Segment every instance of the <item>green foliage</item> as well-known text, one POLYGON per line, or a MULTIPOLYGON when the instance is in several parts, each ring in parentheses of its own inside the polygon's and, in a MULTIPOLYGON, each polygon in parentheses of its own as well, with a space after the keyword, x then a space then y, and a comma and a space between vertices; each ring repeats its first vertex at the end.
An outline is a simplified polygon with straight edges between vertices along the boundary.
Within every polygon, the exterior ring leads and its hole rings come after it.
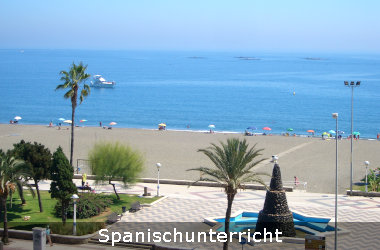
POLYGON ((124 185, 135 182, 139 173, 143 170, 144 163, 144 159, 141 153, 138 152, 127 146, 121 144, 117 142, 118 143, 100 143, 96 144, 89 154, 89 158, 92 172, 96 177, 96 182, 109 181, 114 178, 120 178, 124 185))
POLYGON ((69 164, 68 160, 64 154, 60 146, 53 155, 53 162, 51 168, 51 180, 52 180, 50 188, 51 197, 56 198, 60 201, 63 206, 62 219, 65 222, 66 218, 64 210, 67 209, 69 203, 71 199, 72 194, 77 193, 77 188, 72 180, 74 175, 73 167, 69 164))
POLYGON ((71 99, 73 106, 76 106, 78 89, 80 92, 80 103, 83 103, 84 98, 88 96, 90 92, 90 88, 87 84, 83 84, 83 88, 80 90, 80 84, 90 78, 90 75, 85 72, 87 70, 87 66, 81 62, 77 66, 74 62, 68 72, 63 70, 60 72, 62 84, 58 85, 55 90, 64 89, 68 90, 64 95, 64 99, 71 99))
POLYGON ((202 180, 212 181, 220 183, 224 185, 226 193, 230 190, 236 190, 239 188, 243 188, 243 183, 252 182, 256 182, 265 185, 265 184, 259 175, 269 175, 265 173, 256 173, 251 170, 264 159, 254 161, 261 153, 262 149, 255 149, 255 144, 251 149, 245 139, 241 141, 236 138, 227 139, 227 144, 220 142, 221 146, 211 143, 212 146, 205 149, 199 149, 198 152, 204 153, 213 163, 216 168, 211 168, 203 167, 187 170, 190 171, 198 171, 207 176, 202 178, 202 180))
POLYGON ((370 172, 367 177, 368 185, 368 190, 370 191, 374 191, 379 192, 380 190, 380 176, 379 172, 380 170, 379 168, 375 170, 370 169, 370 172))
POLYGON ((23 186, 23 182, 25 182, 25 179, 29 177, 30 173, 29 169, 22 160, 18 160, 8 154, 4 154, 1 150, 0 155, 0 194, 1 208, 3 211, 3 221, 4 225, 3 226, 4 230, 3 234, 2 241, 6 243, 8 242, 8 233, 7 204, 7 200, 9 194, 11 198, 11 205, 12 203, 12 195, 16 188, 23 186))
MULTIPOLYGON (((77 218, 81 219, 88 218, 98 215, 103 212, 104 212, 106 208, 112 205, 113 200, 110 196, 90 193, 80 193, 77 202, 77 218)), ((55 216, 59 217, 62 212, 62 204, 58 201, 55 207, 55 216)), ((71 200, 68 207, 67 214, 67 218, 73 218, 73 201, 71 200)))
POLYGON ((14 147, 11 152, 16 158, 24 160, 27 165, 31 170, 32 178, 37 181, 50 178, 50 169, 52 156, 49 149, 43 145, 39 143, 35 142, 33 144, 29 142, 26 143, 23 139, 18 143, 13 145, 14 147))

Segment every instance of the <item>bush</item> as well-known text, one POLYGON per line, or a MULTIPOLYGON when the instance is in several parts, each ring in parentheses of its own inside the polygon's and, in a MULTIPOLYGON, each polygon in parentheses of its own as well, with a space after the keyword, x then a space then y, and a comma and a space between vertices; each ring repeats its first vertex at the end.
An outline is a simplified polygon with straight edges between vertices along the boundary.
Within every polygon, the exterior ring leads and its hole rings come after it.
MULTIPOLYGON (((109 196, 90 193, 83 193, 79 194, 79 198, 77 202, 77 218, 80 219, 89 218, 98 215, 104 211, 108 207, 113 203, 112 201, 113 199, 109 196)), ((60 217, 61 213, 62 206, 60 201, 58 201, 55 207, 55 216, 60 217)), ((70 201, 69 206, 67 212, 67 218, 73 218, 73 201, 70 201)))

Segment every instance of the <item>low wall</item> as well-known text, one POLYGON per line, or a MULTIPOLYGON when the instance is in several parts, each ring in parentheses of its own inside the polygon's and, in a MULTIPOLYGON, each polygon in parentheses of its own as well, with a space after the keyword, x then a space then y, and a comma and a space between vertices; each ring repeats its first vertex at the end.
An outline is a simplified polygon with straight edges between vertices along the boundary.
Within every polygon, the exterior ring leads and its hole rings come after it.
POLYGON ((380 192, 369 192, 354 190, 352 191, 352 195, 350 190, 347 190, 347 195, 357 196, 372 197, 380 197, 380 192))
MULTIPOLYGON (((80 236, 65 235, 51 234, 52 241, 55 243, 68 244, 84 244, 88 243, 89 239, 95 235, 97 232, 96 233, 80 236)), ((10 238, 22 239, 27 240, 33 240, 33 233, 32 231, 20 230, 8 229, 9 237, 10 238)), ((0 228, 0 233, 2 234, 3 232, 3 228, 0 228)))
MULTIPOLYGON (((189 180, 180 180, 164 179, 160 179, 160 184, 182 185, 193 186, 198 186, 219 187, 223 187, 222 184, 217 183, 215 182, 201 181, 197 182, 189 180)), ((266 190, 264 186, 260 185, 250 184, 245 184, 244 187, 245 189, 260 190, 266 190)), ((153 178, 140 178, 136 181, 146 183, 157 183, 157 179, 153 178)), ((285 187, 286 186, 283 187, 286 192, 293 192, 293 187, 285 187)), ((78 174, 74 174, 74 179, 82 179, 82 175, 78 174)), ((87 175, 87 179, 90 180, 95 180, 95 176, 93 175, 87 175)), ((116 178, 112 180, 115 181, 121 181, 121 179, 120 178, 116 178)))

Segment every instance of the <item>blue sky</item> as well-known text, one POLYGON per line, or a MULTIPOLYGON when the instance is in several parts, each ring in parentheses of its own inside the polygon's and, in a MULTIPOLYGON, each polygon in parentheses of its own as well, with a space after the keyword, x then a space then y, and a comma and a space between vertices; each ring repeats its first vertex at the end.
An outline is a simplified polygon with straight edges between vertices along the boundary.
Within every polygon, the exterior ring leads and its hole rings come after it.
POLYGON ((257 51, 288 51, 380 52, 380 1, 374 0, 320 0, 316 1, 298 0, 243 0, 239 1, 209 0, 103 0, 62 0, 58 1, 44 0, 33 1, 27 0, 0 1, 0 49, 13 48, 21 49, 34 48, 61 49, 111 49, 188 50, 257 51))

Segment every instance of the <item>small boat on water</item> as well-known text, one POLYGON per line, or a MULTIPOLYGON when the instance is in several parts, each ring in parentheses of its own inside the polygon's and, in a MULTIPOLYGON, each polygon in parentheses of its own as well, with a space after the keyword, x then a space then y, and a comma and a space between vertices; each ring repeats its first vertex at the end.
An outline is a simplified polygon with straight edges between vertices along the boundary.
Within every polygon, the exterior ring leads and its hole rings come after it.
POLYGON ((105 80, 105 78, 100 75, 95 75, 93 76, 94 80, 95 81, 91 81, 91 87, 108 88, 115 88, 113 87, 117 84, 113 81, 109 81, 105 80))

